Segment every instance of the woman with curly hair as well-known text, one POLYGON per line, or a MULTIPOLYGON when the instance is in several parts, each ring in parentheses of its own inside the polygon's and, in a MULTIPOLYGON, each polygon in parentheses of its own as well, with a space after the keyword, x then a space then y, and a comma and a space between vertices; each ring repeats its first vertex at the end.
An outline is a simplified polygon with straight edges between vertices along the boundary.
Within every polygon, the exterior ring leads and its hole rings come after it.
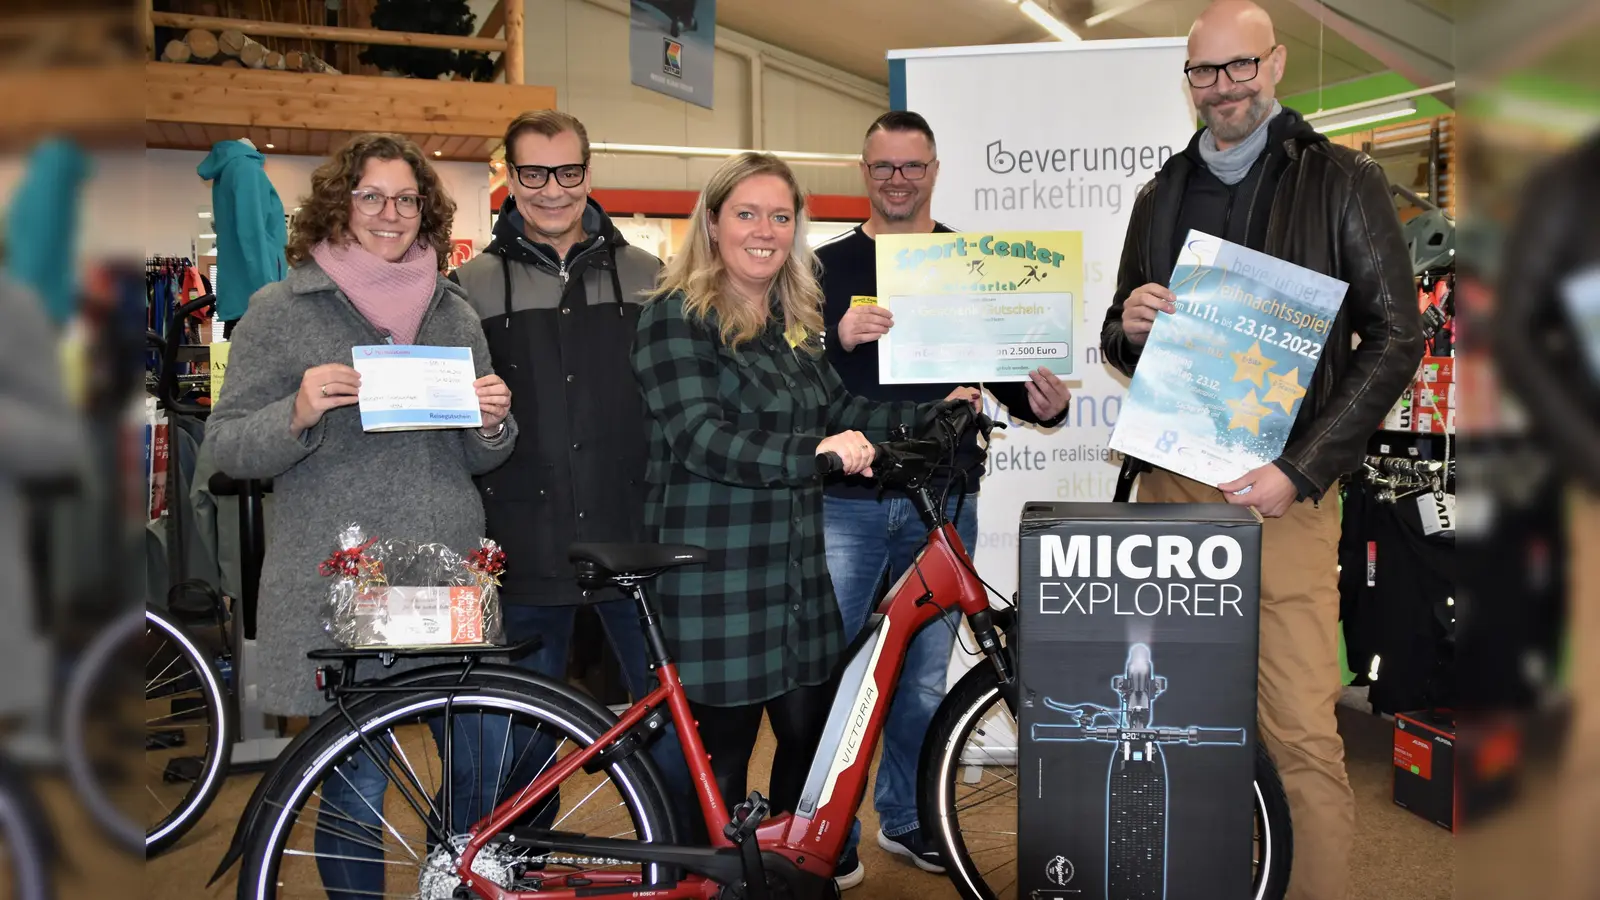
MULTIPOLYGON (((455 206, 417 144, 396 135, 367 134, 355 137, 313 173, 310 193, 294 216, 287 253, 289 276, 256 292, 232 336, 231 367, 208 426, 207 441, 222 472, 240 479, 272 479, 274 508, 260 581, 255 672, 264 711, 283 716, 315 716, 327 708, 306 652, 333 644, 323 627, 327 580, 318 572, 345 524, 358 522, 369 536, 444 544, 465 553, 484 535, 484 511, 472 477, 495 469, 510 455, 518 428, 509 415, 510 391, 493 371, 480 321, 458 286, 443 276, 455 206), (352 366, 352 347, 385 343, 472 348, 482 428, 365 433, 357 406, 362 378, 352 366)), ((322 787, 316 841, 317 862, 330 898, 380 895, 385 887, 380 818, 386 781, 382 767, 357 753, 322 787)), ((481 785, 472 766, 482 758, 477 744, 501 746, 458 723, 455 745, 456 786, 481 785)), ((455 829, 487 812, 473 797, 455 797, 455 829)), ((481 760, 493 772, 499 760, 481 760)))

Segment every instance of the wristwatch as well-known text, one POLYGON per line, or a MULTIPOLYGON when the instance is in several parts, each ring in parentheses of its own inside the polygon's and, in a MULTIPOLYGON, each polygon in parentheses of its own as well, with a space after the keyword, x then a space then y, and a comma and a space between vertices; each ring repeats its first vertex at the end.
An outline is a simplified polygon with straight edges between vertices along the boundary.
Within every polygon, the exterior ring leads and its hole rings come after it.
POLYGON ((480 427, 479 432, 480 436, 489 441, 497 440, 502 437, 505 430, 505 421, 501 420, 498 424, 495 431, 491 434, 486 434, 480 427))

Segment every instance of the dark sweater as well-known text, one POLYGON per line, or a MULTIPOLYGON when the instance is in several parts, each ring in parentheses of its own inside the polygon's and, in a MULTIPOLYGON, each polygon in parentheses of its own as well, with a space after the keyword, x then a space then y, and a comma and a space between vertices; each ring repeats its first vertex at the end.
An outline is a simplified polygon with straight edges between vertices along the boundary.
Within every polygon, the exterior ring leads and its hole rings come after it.
MULTIPOLYGON (((925 402, 943 399, 961 384, 881 384, 879 378, 878 341, 864 343, 847 352, 838 339, 838 327, 854 296, 877 297, 876 242, 859 227, 820 246, 815 252, 822 267, 821 281, 825 296, 825 347, 828 358, 849 392, 875 400, 925 402)), ((1014 418, 1052 428, 1065 418, 1065 411, 1054 420, 1040 422, 1032 409, 1024 382, 983 384, 1014 418)), ((985 467, 975 437, 969 437, 957 455, 955 479, 964 471, 966 491, 976 493, 985 467)), ((877 487, 867 479, 839 477, 829 482, 826 493, 831 496, 855 499, 876 498, 877 487)), ((936 222, 933 233, 954 233, 952 229, 936 222)), ((941 492, 947 483, 940 479, 933 486, 941 492)))

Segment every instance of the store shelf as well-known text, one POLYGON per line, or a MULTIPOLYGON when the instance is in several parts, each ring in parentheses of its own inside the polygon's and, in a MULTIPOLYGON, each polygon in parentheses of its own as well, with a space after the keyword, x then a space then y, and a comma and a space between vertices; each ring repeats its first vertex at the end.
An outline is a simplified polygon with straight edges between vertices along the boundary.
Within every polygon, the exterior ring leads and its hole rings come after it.
POLYGON ((355 134, 374 130, 403 133, 437 158, 487 162, 502 137, 506 123, 524 111, 556 107, 555 88, 499 83, 387 78, 356 75, 331 75, 152 62, 145 64, 145 138, 148 148, 207 150, 218 141, 249 137, 259 148, 271 143, 280 153, 325 154, 355 134))

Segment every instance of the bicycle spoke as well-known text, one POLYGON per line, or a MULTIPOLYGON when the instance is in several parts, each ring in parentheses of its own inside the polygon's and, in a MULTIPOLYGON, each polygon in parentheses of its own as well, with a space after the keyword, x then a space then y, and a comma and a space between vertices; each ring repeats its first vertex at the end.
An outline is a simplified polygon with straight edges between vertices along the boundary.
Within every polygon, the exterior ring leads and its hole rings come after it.
POLYGON ((371 803, 357 791, 356 787, 342 771, 335 769, 335 774, 339 776, 356 796, 360 797, 362 802, 378 819, 385 829, 389 831, 404 848, 409 855, 415 860, 421 861, 421 859, 410 845, 399 833, 382 813, 380 810, 374 808, 371 803))

